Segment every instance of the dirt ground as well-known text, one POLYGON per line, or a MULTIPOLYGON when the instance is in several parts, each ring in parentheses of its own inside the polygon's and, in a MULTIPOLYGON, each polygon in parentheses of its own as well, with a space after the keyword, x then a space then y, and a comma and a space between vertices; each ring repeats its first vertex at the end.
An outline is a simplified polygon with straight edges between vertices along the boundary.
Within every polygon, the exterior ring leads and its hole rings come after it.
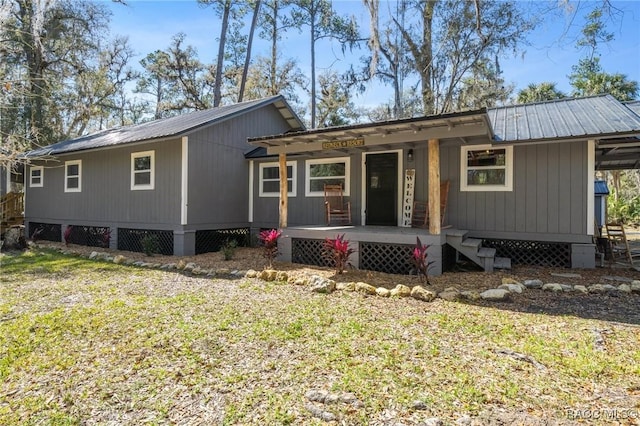
MULTIPOLYGON (((546 283, 560 283, 574 285, 611 284, 617 286, 625 281, 640 280, 640 272, 617 265, 609 265, 605 267, 587 270, 525 266, 515 266, 509 271, 498 271, 490 273, 475 270, 470 265, 459 265, 455 271, 436 276, 429 277, 429 285, 424 285, 429 289, 438 293, 449 287, 454 287, 460 291, 482 291, 500 286, 503 278, 513 278, 521 282, 527 279, 539 279, 546 283)), ((569 315, 635 324, 640 325, 640 295, 611 292, 607 294, 584 294, 568 293, 558 294, 534 290, 529 290, 520 295, 515 295, 507 302, 487 302, 483 301, 465 302, 493 306, 513 311, 559 315, 569 315)), ((154 263, 174 263, 182 259, 188 262, 193 262, 203 269, 255 270, 259 271, 265 269, 267 264, 260 248, 237 248, 232 260, 225 261, 221 252, 184 257, 155 255, 151 258, 142 253, 117 251, 83 246, 69 245, 66 250, 86 255, 93 251, 106 252, 113 256, 121 254, 131 259, 154 263)), ((378 272, 350 269, 341 275, 336 275, 334 269, 275 261, 273 266, 276 270, 287 271, 290 276, 309 275, 313 274, 331 278, 338 282, 354 282, 363 281, 377 287, 394 288, 398 283, 410 286, 422 284, 417 276, 388 274, 378 272)), ((47 243, 43 246, 55 248, 64 248, 64 243, 47 243)))

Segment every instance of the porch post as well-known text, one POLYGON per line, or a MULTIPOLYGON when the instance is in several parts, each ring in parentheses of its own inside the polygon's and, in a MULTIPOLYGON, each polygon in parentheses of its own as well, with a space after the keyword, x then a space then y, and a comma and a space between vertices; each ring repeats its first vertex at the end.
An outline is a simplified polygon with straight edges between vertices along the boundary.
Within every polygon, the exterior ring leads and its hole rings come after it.
POLYGON ((428 139, 428 173, 429 177, 428 182, 428 201, 429 223, 429 232, 433 235, 440 235, 441 231, 440 191, 440 166, 439 143, 439 139, 428 139))
POLYGON ((288 177, 287 170, 286 157, 286 153, 279 153, 279 175, 280 191, 279 214, 279 228, 283 229, 287 227, 288 210, 288 177))

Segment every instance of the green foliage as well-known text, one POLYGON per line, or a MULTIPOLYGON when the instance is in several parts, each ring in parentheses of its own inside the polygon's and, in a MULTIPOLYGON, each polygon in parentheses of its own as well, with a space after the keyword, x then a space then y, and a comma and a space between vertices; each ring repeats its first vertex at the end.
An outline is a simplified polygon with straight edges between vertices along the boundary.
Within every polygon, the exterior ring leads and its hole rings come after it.
POLYGON ((140 240, 143 251, 147 256, 152 256, 160 252, 160 246, 158 236, 154 234, 145 234, 140 240))
POLYGON ((621 193, 617 198, 615 195, 615 189, 613 189, 611 194, 607 199, 607 207, 608 221, 612 222, 631 223, 640 223, 640 194, 636 194, 635 196, 623 196, 621 193))
POLYGON ((517 97, 517 103, 529 103, 547 101, 565 98, 566 96, 564 93, 556 88, 556 83, 550 82, 544 82, 537 84, 531 83, 526 88, 519 91, 517 97))
POLYGON ((224 260, 228 261, 233 259, 234 254, 235 256, 236 249, 238 245, 237 241, 235 239, 231 239, 226 241, 221 250, 223 254, 224 260))

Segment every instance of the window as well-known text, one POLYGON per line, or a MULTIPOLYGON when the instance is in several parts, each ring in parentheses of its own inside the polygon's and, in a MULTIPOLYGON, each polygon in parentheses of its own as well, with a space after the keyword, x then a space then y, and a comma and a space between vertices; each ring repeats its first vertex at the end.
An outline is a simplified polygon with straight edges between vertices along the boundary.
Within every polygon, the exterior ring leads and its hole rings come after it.
POLYGON ((44 168, 41 166, 34 166, 30 168, 30 187, 43 187, 43 174, 44 168))
POLYGON ((306 196, 324 196, 324 184, 342 184, 345 196, 349 196, 350 180, 350 157, 342 157, 340 158, 316 159, 306 161, 306 196))
POLYGON ((131 153, 131 190, 154 190, 154 151, 147 151, 145 152, 131 153))
POLYGON ((65 161, 65 192, 81 192, 81 184, 82 162, 81 160, 75 160, 71 161, 65 161))
MULTIPOLYGON (((259 167, 260 178, 259 197, 279 197, 280 190, 279 171, 279 163, 272 162, 270 163, 261 163, 259 167)), ((295 178, 297 169, 295 161, 287 161, 287 174, 288 196, 295 197, 296 193, 296 182, 295 178)))
POLYGON ((513 146, 497 148, 489 145, 481 146, 463 146, 461 149, 461 191, 512 191, 513 183, 513 146))

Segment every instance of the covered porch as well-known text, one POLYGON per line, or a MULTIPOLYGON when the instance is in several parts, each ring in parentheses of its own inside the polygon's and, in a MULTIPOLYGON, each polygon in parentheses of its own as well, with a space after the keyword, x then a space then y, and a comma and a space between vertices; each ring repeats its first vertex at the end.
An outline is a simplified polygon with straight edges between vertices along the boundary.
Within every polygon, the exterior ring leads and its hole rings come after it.
MULTIPOLYGON (((441 203, 441 146, 469 143, 488 143, 492 136, 485 109, 460 113, 416 118, 387 122, 322 129, 251 139, 250 143, 266 150, 267 156, 278 156, 278 223, 283 232, 279 245, 281 260, 322 265, 321 248, 323 240, 344 234, 356 251, 351 260, 355 268, 395 273, 408 273, 410 268, 410 255, 418 237, 428 247, 429 261, 434 261, 430 273, 440 275, 444 268, 446 243, 459 250, 463 242, 472 247, 469 251, 472 256, 495 254, 495 249, 481 252, 480 240, 466 239, 466 232, 443 226, 443 213, 441 203), (346 170, 350 166, 353 174, 340 177, 352 210, 352 219, 343 225, 330 224, 324 217, 320 187, 313 188, 314 181, 309 182, 315 165, 328 163, 333 159, 339 159, 346 170), (305 158, 305 174, 297 173, 306 179, 305 197, 301 200, 292 189, 291 160, 305 158), (412 227, 414 199, 426 202, 429 221, 426 227, 412 227), (300 217, 313 218, 307 222, 301 222, 300 217)), ((486 270, 493 270, 493 257, 490 262, 482 260, 476 262, 486 270)))

